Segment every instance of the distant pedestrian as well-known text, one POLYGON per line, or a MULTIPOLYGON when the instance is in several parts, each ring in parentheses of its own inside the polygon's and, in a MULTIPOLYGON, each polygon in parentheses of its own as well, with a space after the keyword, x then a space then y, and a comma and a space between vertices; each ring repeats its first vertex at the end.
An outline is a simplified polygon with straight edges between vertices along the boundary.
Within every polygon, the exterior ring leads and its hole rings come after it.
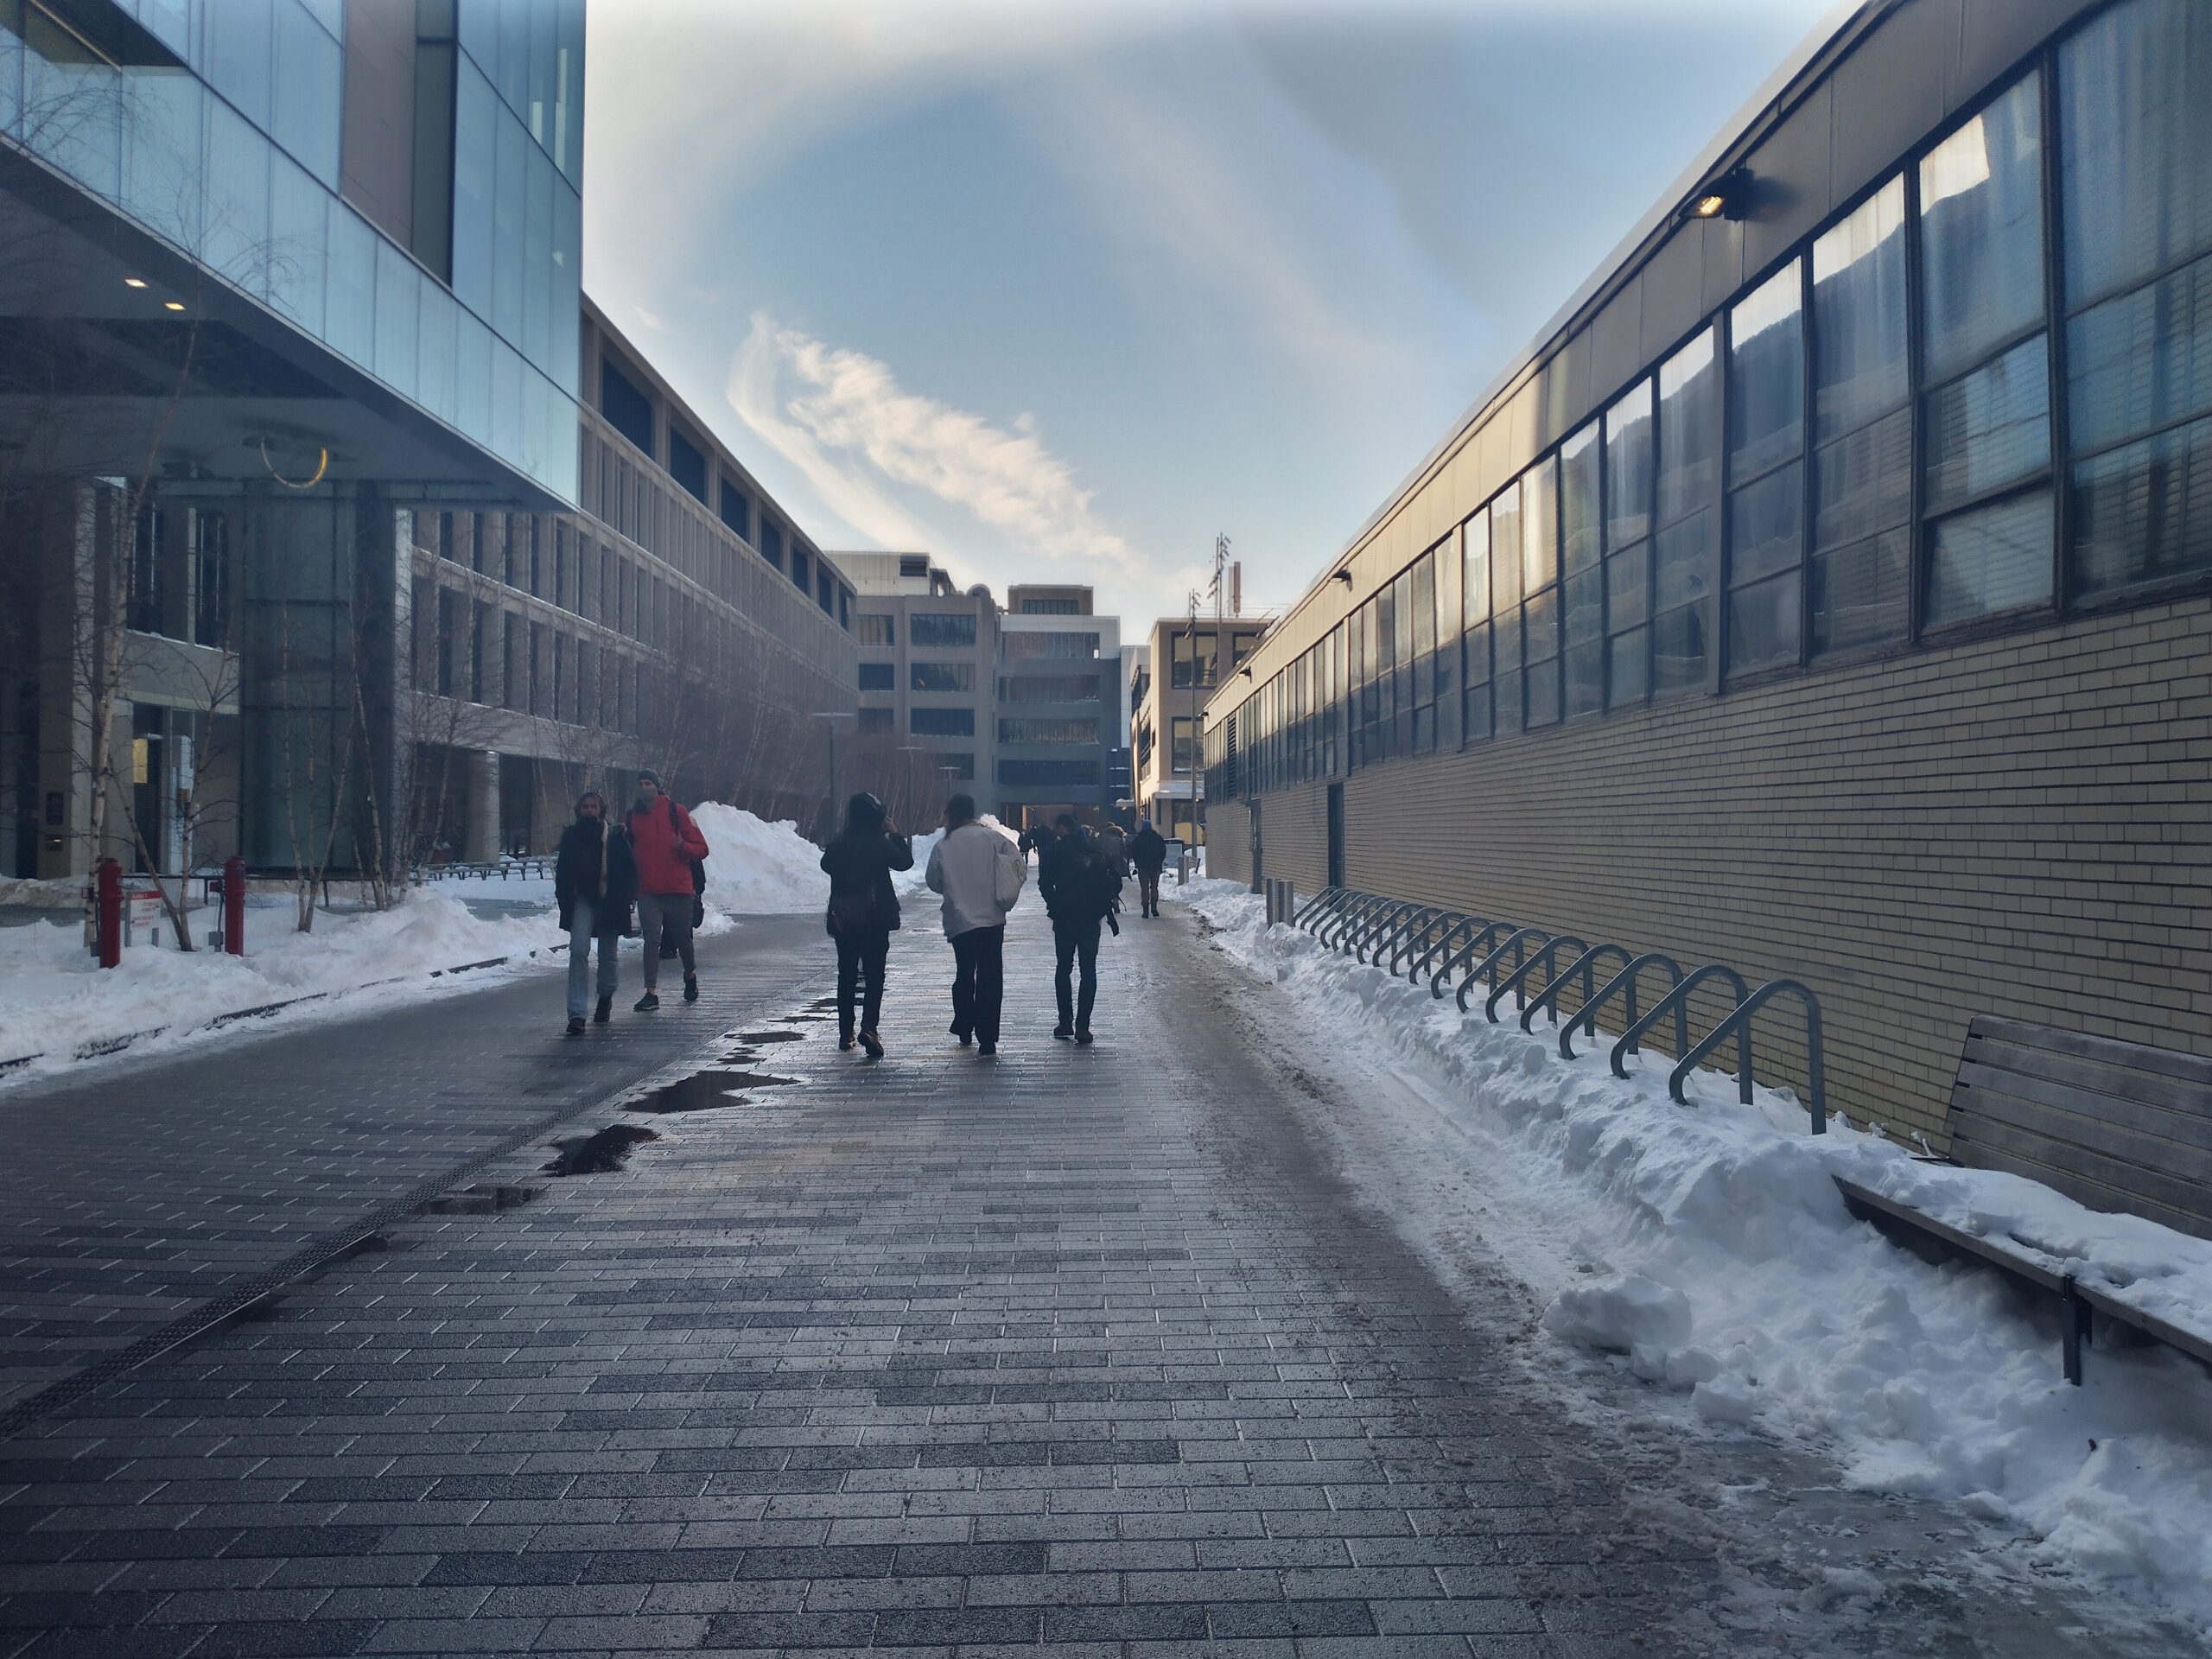
POLYGON ((569 1036, 584 1033, 592 947, 595 939, 598 950, 597 998, 592 1018, 595 1023, 607 1024, 617 985, 620 941, 628 931, 636 885, 636 870, 626 834, 608 821, 603 797, 589 790, 577 799, 575 821, 563 830, 557 849, 555 881, 560 925, 570 936, 567 1000, 569 1036))
POLYGON ((1126 877, 1128 871, 1126 836, 1122 825, 1109 820, 1100 830, 1096 838, 1099 848, 1117 877, 1126 877))
POLYGON ((1159 916, 1160 875, 1166 861, 1167 848, 1166 841, 1148 819, 1141 820, 1128 845, 1129 856, 1137 875, 1141 901, 1141 916, 1155 918, 1159 916))
POLYGON ((1058 836, 1040 853, 1039 885, 1052 921, 1056 953, 1055 988, 1059 1018, 1052 1036, 1088 1046, 1092 1040, 1091 1020, 1096 993, 1096 961, 1102 925, 1109 921, 1122 887, 1121 878, 1097 842, 1084 832, 1071 815, 1063 814, 1057 822, 1058 836), (1073 983, 1079 965, 1080 990, 1073 983))
POLYGON ((641 1013, 659 1007, 657 988, 663 938, 672 931, 683 971, 684 1001, 696 1001, 698 992, 692 918, 700 865, 709 855, 708 846, 690 814, 663 791, 658 774, 649 770, 639 772, 635 801, 625 817, 637 870, 637 902, 643 948, 644 994, 633 1007, 641 1013))
POLYGON ((1018 844, 977 820, 974 798, 961 793, 949 799, 944 812, 944 833, 931 853, 925 880, 929 889, 943 895, 943 924, 956 956, 951 1033, 963 1047, 973 1039, 981 1058, 996 1055, 1003 994, 1003 946, 1006 917, 1014 906, 1027 880, 1027 860, 1018 844))
POLYGON ((878 1032, 890 932, 900 927, 900 907, 891 874, 912 868, 913 855, 910 840, 888 820, 883 803, 872 794, 860 793, 849 799, 844 830, 823 852, 820 862, 831 879, 825 926, 836 943, 838 960, 837 1002, 840 1052, 849 1052, 855 1041, 855 1001, 864 982, 865 990, 857 1025, 857 1040, 871 1058, 880 1058, 885 1051, 878 1032))

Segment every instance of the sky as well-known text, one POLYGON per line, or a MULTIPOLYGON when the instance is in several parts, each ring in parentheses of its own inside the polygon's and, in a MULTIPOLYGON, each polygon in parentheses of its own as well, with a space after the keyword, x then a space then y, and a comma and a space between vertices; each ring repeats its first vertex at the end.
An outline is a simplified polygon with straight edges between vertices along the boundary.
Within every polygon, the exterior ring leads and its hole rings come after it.
POLYGON ((587 47, 584 283, 588 290, 819 546, 930 551, 965 582, 1084 582, 1130 624, 1182 611, 1225 533, 1249 612, 1287 607, 1826 13, 1834 0, 1407 0, 1360 5, 1185 0, 594 0, 587 47))

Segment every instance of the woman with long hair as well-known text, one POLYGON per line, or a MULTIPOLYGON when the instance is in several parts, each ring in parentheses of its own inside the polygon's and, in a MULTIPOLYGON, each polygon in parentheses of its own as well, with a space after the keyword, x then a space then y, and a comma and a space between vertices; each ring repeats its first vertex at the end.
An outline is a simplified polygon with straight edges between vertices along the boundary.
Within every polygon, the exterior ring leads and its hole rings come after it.
POLYGON ((843 830, 822 854, 821 867, 832 879, 825 925, 838 952, 837 1000, 840 1052, 849 1052, 855 1041, 858 1001, 857 1041, 871 1058, 881 1058, 885 1049, 878 1032, 890 934, 900 926, 900 907, 891 874, 913 868, 911 840, 889 822, 883 804, 872 794, 859 793, 849 799, 843 830))

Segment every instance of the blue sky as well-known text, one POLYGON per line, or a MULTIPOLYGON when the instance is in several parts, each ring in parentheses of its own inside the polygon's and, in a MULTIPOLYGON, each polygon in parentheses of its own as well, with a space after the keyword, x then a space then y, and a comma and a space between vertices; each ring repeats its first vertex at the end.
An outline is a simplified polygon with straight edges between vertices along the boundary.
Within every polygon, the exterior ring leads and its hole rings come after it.
POLYGON ((1287 606, 1822 16, 1831 0, 1465 0, 1453 6, 997 0, 600 0, 588 44, 585 284, 823 546, 928 549, 965 581, 1089 581, 1103 609, 1137 619, 1179 611, 1223 531, 1243 563, 1248 609, 1287 606))

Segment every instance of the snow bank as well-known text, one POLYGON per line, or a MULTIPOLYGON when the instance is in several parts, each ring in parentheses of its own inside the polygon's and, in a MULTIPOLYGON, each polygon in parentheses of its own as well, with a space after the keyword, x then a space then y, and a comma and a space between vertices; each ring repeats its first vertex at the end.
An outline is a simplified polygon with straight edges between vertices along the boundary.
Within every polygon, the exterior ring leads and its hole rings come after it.
POLYGON ((2212 1378, 2166 1349, 2095 1350, 2080 1389, 2060 1379, 2058 1319, 1986 1269, 1929 1266, 1849 1217, 1830 1178, 1839 1173, 1982 1235, 2011 1235, 2149 1308, 2201 1329, 2212 1325, 2212 1244, 2133 1217, 2101 1215, 2012 1175, 1916 1163, 1900 1147, 1832 1120, 1829 1135, 1813 1138, 1795 1101, 1764 1090, 1743 1108, 1729 1078, 1693 1078, 1687 1110, 1668 1098, 1662 1062, 1616 1080, 1600 1043, 1563 1062, 1552 1036, 1525 1034, 1322 947, 1301 930, 1263 925, 1262 900, 1224 881, 1166 890, 1206 918, 1230 957, 1282 988, 1306 1030, 1324 1033, 1346 1066, 1392 1072, 1400 1117, 1377 1132, 1394 1147, 1392 1186, 1372 1195, 1415 1241, 1474 1233, 1548 1302, 1542 1323, 1558 1339, 1619 1355, 1635 1374, 1682 1391, 1702 1417, 1812 1441, 1840 1459, 1850 1485, 1952 1500, 2018 1529, 2031 1560, 2132 1582, 2212 1629, 2212 1378), (1439 1127, 1440 1116, 1465 1158, 1447 1177, 1421 1164, 1439 1127))
MULTIPOLYGON (((940 828, 912 836, 914 864, 912 870, 895 876, 894 880, 901 895, 923 890, 930 855, 944 838, 944 830, 940 828)), ((984 813, 976 820, 1011 841, 1018 841, 1019 836, 992 814, 984 813)))
POLYGON ((710 908, 745 914, 804 912, 827 906, 830 880, 818 866, 822 849, 799 835, 793 822, 766 823, 743 809, 706 801, 690 810, 708 843, 706 902, 710 908))
MULTIPOLYGON (((50 1075, 86 1046, 164 1027, 160 1044, 186 1040, 216 1016, 313 994, 353 990, 378 981, 397 980, 393 993, 411 997, 480 983, 495 974, 433 981, 430 971, 502 956, 518 959, 515 969, 538 968, 547 948, 564 939, 551 912, 480 919, 454 893, 419 889, 388 912, 318 915, 311 935, 295 931, 289 897, 260 894, 248 909, 246 955, 140 946, 127 950, 117 969, 102 971, 83 944, 78 918, 0 929, 0 1061, 36 1052, 48 1057, 9 1076, 50 1075)), ((204 927, 209 912, 194 913, 204 927)))

